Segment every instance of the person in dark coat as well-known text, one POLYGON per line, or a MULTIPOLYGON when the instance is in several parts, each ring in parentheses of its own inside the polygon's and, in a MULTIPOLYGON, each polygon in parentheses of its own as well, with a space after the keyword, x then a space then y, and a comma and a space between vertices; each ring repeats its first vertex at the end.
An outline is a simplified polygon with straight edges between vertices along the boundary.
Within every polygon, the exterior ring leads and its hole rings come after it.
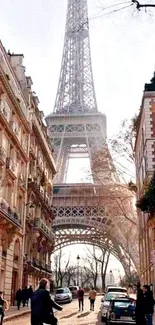
POLYGON ((78 301, 79 305, 79 312, 81 310, 81 306, 82 306, 82 310, 83 312, 84 304, 84 289, 80 287, 79 286, 79 290, 77 292, 78 301))
POLYGON ((146 321, 144 311, 144 297, 143 292, 140 286, 140 283, 138 283, 137 288, 137 295, 136 306, 135 315, 136 321, 136 325, 146 325, 146 321))
POLYGON ((147 325, 152 325, 153 316, 154 310, 154 300, 152 291, 151 291, 149 286, 148 285, 144 285, 143 287, 144 303, 144 311, 147 325))
POLYGON ((62 307, 57 304, 51 299, 49 291, 47 289, 49 282, 47 279, 44 278, 40 280, 39 287, 35 292, 33 292, 31 299, 31 325, 43 325, 43 323, 55 325, 57 324, 57 320, 55 316, 54 315, 53 308, 61 311, 62 307))
POLYGON ((22 291, 22 297, 23 303, 23 307, 25 307, 26 303, 28 307, 28 289, 26 285, 25 287, 22 291))
POLYGON ((17 302, 17 309, 20 310, 20 306, 22 301, 22 292, 21 288, 19 288, 16 293, 16 297, 15 298, 17 302))
POLYGON ((27 306, 28 308, 28 305, 29 299, 30 301, 33 293, 33 289, 31 285, 30 285, 28 289, 28 295, 27 306))

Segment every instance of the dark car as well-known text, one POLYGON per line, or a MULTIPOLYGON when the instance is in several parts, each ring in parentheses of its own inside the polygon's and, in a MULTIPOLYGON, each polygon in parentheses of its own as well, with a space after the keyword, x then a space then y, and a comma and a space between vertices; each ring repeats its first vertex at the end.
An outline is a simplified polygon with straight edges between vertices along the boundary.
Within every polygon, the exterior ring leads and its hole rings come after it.
POLYGON ((107 316, 107 321, 108 325, 117 324, 136 324, 135 319, 135 309, 136 305, 134 300, 130 298, 126 297, 117 297, 119 298, 112 299, 110 302, 110 304, 107 316))
POLYGON ((102 301, 101 308, 101 320, 102 322, 106 322, 107 320, 107 314, 110 304, 111 300, 114 299, 121 297, 121 298, 124 297, 128 297, 127 294, 128 293, 114 292, 109 292, 105 294, 104 298, 102 298, 101 303, 102 301))
POLYGON ((71 291, 72 295, 73 298, 77 298, 77 293, 79 289, 79 287, 77 286, 70 286, 69 289, 71 291))

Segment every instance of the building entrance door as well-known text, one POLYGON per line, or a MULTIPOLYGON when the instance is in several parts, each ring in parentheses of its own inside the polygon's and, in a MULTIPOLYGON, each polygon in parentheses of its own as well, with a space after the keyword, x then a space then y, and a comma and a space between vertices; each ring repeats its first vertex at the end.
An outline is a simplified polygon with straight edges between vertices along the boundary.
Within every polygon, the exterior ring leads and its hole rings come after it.
POLYGON ((17 270, 13 270, 12 278, 12 282, 11 295, 11 305, 14 305, 15 301, 15 298, 16 292, 18 288, 17 289, 18 281, 18 272, 17 270))

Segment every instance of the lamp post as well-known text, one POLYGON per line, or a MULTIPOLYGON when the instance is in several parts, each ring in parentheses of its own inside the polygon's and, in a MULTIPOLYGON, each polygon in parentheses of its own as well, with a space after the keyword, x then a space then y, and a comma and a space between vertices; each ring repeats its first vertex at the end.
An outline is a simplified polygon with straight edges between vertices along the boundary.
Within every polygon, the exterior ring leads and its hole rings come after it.
POLYGON ((113 273, 111 269, 110 271, 110 277, 109 281, 110 279, 110 284, 113 284, 113 273))
POLYGON ((77 286, 79 286, 79 266, 80 256, 78 254, 77 259, 77 286))

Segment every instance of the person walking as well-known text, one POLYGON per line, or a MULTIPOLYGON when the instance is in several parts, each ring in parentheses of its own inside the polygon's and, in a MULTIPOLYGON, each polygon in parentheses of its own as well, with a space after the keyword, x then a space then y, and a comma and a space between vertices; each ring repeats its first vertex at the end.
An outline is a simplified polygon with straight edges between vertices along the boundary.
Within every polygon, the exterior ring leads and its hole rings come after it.
POLYGON ((33 294, 33 289, 31 284, 27 290, 27 294, 28 298, 27 302, 27 306, 28 308, 29 299, 30 301, 33 294))
POLYGON ((22 296, 23 306, 24 308, 26 304, 28 307, 28 289, 26 285, 25 287, 22 291, 22 296))
POLYGON ((0 291, 0 325, 4 324, 3 323, 3 320, 5 315, 5 311, 8 310, 8 302, 2 298, 3 293, 4 292, 0 291))
POLYGON ((93 310, 94 312, 94 306, 96 297, 96 293, 97 294, 95 289, 94 288, 93 286, 89 293, 90 305, 90 310, 93 310))
POLYGON ((155 304, 152 291, 150 290, 150 286, 148 285, 144 285, 143 287, 144 303, 144 311, 146 320, 146 324, 148 325, 152 325, 153 323, 154 304, 155 304))
POLYGON ((43 323, 54 325, 58 324, 57 323, 57 319, 54 315, 53 308, 58 310, 61 311, 62 307, 57 304, 51 299, 49 289, 49 283, 48 279, 42 278, 39 283, 39 288, 34 292, 33 293, 31 299, 31 325, 43 325, 43 323))
POLYGON ((17 302, 17 309, 20 310, 20 306, 22 301, 22 290, 23 289, 19 288, 16 293, 16 297, 15 298, 17 302))
POLYGON ((84 289, 80 287, 79 286, 79 290, 77 292, 78 301, 79 305, 79 311, 81 311, 81 306, 82 308, 82 312, 84 308, 84 289))
POLYGON ((136 325, 146 325, 146 321, 144 311, 144 297, 143 292, 141 288, 140 283, 138 283, 136 287, 137 287, 136 292, 137 297, 136 302, 135 317, 136 321, 136 325))

